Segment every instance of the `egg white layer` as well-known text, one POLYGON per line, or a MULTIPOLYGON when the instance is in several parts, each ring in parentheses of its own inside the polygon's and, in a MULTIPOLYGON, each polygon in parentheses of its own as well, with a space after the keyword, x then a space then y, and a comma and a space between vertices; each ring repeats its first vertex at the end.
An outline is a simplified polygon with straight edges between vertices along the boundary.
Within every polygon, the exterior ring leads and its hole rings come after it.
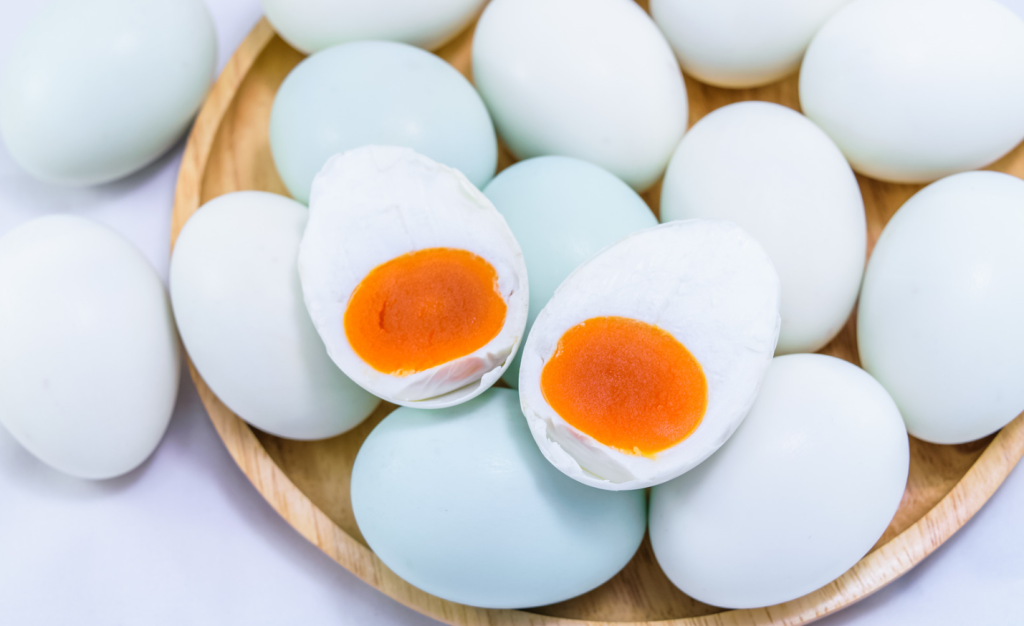
POLYGON ((423 408, 439 408, 464 402, 490 387, 501 375, 514 356, 522 338, 528 313, 528 289, 525 263, 519 246, 501 214, 459 171, 437 163, 407 148, 368 146, 332 156, 312 182, 309 220, 300 245, 298 267, 306 306, 330 357, 348 377, 375 395, 395 404, 423 408), (351 294, 372 269, 403 254, 436 246, 467 250, 489 261, 498 274, 498 289, 507 306, 505 322, 499 334, 476 352, 420 372, 401 377, 377 371, 357 356, 346 337, 343 321, 351 294))
POLYGON ((567 475, 583 483, 607 490, 637 489, 656 485, 681 475, 708 457, 730 437, 751 407, 774 352, 780 328, 778 276, 767 254, 751 236, 730 221, 696 220, 674 221, 633 234, 603 251, 575 270, 562 284, 538 317, 525 344, 519 383, 522 408, 538 446, 549 461, 567 475), (540 387, 541 372, 565 332, 585 320, 601 316, 621 316, 650 323, 674 335, 701 364, 708 384, 708 404, 702 422, 687 439, 651 457, 625 453, 601 443, 567 423, 546 401, 540 387))

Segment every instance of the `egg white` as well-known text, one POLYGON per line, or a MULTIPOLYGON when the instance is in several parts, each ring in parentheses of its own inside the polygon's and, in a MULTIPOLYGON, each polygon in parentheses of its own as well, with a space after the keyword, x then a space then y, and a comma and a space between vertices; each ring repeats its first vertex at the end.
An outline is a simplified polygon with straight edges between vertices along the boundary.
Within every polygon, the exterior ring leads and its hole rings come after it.
POLYGON ((778 276, 767 254, 751 236, 730 221, 694 220, 671 222, 633 234, 596 255, 569 275, 537 318, 525 345, 519 384, 522 408, 532 433, 544 456, 565 474, 585 484, 609 490, 637 489, 660 484, 685 472, 707 458, 728 439, 750 409, 774 352, 780 328, 778 276), (586 320, 597 316, 621 316, 650 323, 670 333, 690 351, 702 367, 708 384, 708 404, 702 422, 687 439, 651 457, 629 454, 603 444, 567 423, 546 401, 540 388, 540 374, 565 331, 586 320))
POLYGON ((395 404, 423 408, 439 408, 458 404, 478 395, 497 381, 516 353, 523 335, 528 312, 528 288, 525 261, 510 228, 489 200, 459 172, 406 148, 367 146, 333 156, 316 176, 312 186, 309 220, 300 246, 298 266, 306 306, 331 358, 352 380, 375 395, 395 404), (397 376, 376 371, 356 354, 345 335, 343 318, 353 291, 372 269, 405 253, 436 247, 460 248, 481 256, 496 269, 498 289, 507 306, 505 322, 497 336, 473 353, 411 375, 397 376))

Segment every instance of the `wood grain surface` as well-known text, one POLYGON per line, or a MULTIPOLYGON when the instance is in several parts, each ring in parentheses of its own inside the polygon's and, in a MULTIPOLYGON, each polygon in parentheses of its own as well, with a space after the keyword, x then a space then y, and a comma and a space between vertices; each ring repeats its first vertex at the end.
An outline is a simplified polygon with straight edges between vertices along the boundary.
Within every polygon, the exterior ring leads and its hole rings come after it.
MULTIPOLYGON (((370 431, 394 406, 383 404, 371 418, 353 431, 325 441, 299 442, 276 438, 250 428, 219 401, 189 363, 191 374, 215 427, 235 461, 269 503, 302 535, 367 583, 413 609, 446 623, 471 626, 542 626, 657 622, 663 626, 737 626, 805 624, 857 601, 902 575, 943 543, 979 509, 1005 478, 1024 453, 1024 414, 994 436, 965 445, 941 446, 910 439, 911 463, 908 485, 895 519, 872 551, 838 580, 797 600, 763 609, 728 611, 696 602, 674 587, 658 567, 647 540, 622 573, 592 592, 559 604, 522 611, 493 611, 453 604, 425 593, 400 580, 368 549, 353 519, 349 497, 349 477, 358 448, 370 431)), ((255 189, 288 194, 273 165, 268 140, 268 121, 273 98, 285 75, 304 57, 279 38, 264 19, 256 26, 226 66, 197 118, 187 144, 177 186, 172 223, 172 243, 187 220, 203 203, 226 192, 255 189)), ((718 89, 687 79, 691 124, 715 108, 741 100, 766 100, 799 109, 796 76, 762 88, 743 90, 718 89)), ((887 184, 858 176, 867 211, 869 251, 887 220, 921 186, 887 184)), ((437 53, 469 77, 472 26, 437 53)), ((843 330, 822 352, 858 363, 853 315, 843 330)), ((1024 149, 1019 148, 990 168, 1024 176, 1024 149)), ((656 213, 660 184, 644 196, 656 213)), ((503 149, 498 167, 506 167, 514 161, 503 149)))

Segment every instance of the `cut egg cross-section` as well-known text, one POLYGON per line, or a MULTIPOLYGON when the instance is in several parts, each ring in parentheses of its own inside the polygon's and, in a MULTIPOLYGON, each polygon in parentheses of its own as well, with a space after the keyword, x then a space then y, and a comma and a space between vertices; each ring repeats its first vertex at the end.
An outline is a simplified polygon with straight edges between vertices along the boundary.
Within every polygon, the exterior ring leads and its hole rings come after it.
POLYGON ((519 246, 504 219, 487 198, 458 171, 435 162, 407 148, 368 146, 333 156, 313 181, 310 216, 299 251, 299 272, 306 306, 332 360, 356 383, 382 399, 405 406, 434 409, 458 404, 478 395, 497 381, 514 356, 524 333, 528 307, 528 289, 525 263, 519 246))
POLYGON ((728 439, 750 409, 776 346, 780 325, 778 276, 767 254, 751 236, 730 221, 688 220, 671 222, 633 234, 587 261, 565 280, 538 317, 525 344, 519 383, 522 408, 536 442, 547 459, 565 474, 585 484, 609 490, 646 488, 677 477, 706 459, 728 439))

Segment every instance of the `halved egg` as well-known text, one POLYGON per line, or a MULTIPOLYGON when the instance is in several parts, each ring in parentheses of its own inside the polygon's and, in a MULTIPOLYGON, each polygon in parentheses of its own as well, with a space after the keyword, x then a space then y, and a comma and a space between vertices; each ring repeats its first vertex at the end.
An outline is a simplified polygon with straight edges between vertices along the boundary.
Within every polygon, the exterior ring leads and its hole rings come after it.
POLYGON ((332 360, 356 383, 381 398, 406 407, 439 408, 458 404, 478 395, 497 381, 514 356, 523 336, 528 312, 528 285, 523 253, 504 219, 485 196, 458 171, 435 162, 407 148, 368 146, 333 156, 313 181, 309 219, 299 250, 299 272, 306 306, 332 360))
POLYGON ((774 351, 780 327, 778 275, 766 253, 752 237, 731 222, 714 220, 673 221, 632 235, 609 247, 576 269, 562 284, 538 316, 524 348, 519 385, 522 407, 534 438, 546 458, 565 474, 585 484, 609 490, 645 488, 670 480, 702 462, 729 438, 751 407, 774 351))

